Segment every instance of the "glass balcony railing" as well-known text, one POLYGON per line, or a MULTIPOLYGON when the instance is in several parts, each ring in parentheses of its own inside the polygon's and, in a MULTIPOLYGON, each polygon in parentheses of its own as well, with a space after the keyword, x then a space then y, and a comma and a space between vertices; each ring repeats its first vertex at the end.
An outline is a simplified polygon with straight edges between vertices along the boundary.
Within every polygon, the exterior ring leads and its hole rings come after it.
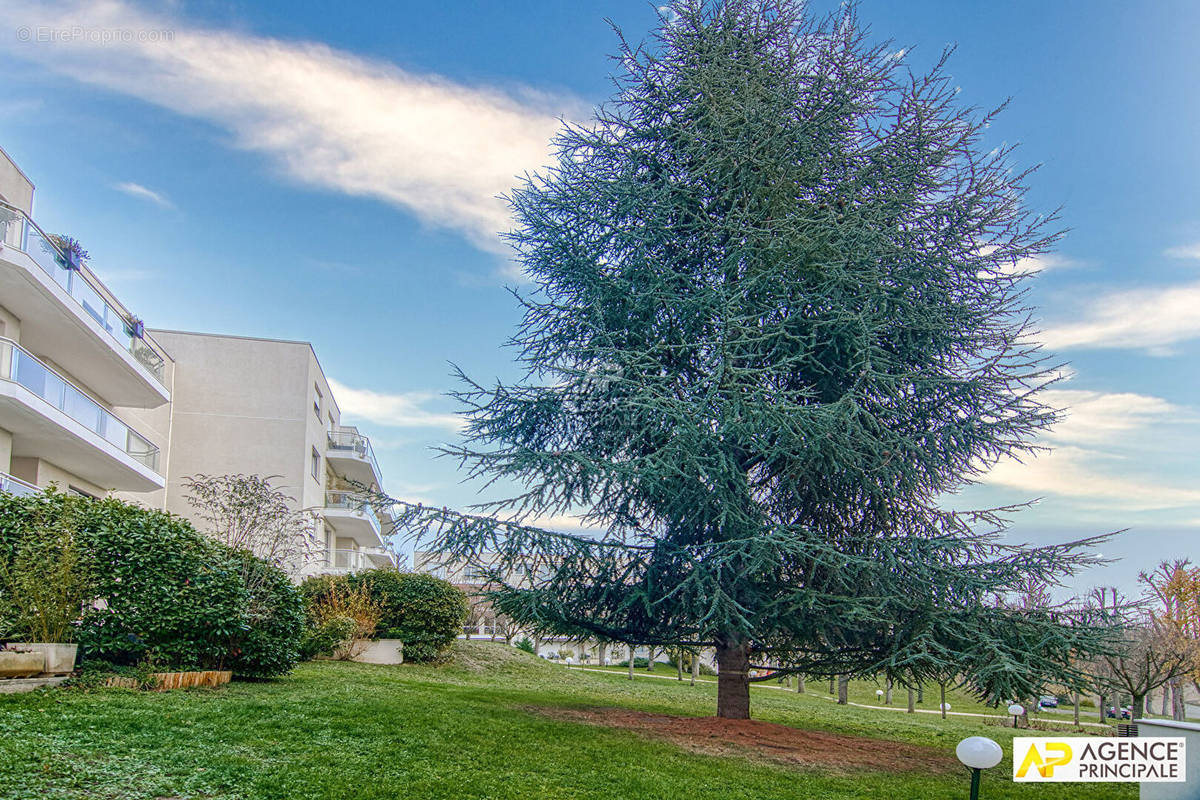
POLYGON ((39 494, 43 491, 35 486, 5 473, 0 472, 0 492, 5 492, 17 496, 31 496, 39 494))
POLYGON ((0 239, 7 245, 25 252, 47 274, 67 292, 107 333, 119 346, 133 355, 160 384, 164 383, 164 357, 141 336, 135 334, 131 327, 128 314, 110 303, 101 289, 98 281, 83 268, 69 268, 65 256, 44 232, 21 211, 0 203, 0 239))
POLYGON ((377 477, 382 474, 369 439, 351 428, 333 428, 328 435, 328 451, 352 454, 369 461, 377 477))
POLYGON ((0 378, 20 385, 152 470, 158 471, 159 449, 129 427, 66 379, 11 340, 0 337, 0 378))
POLYGON ((348 573, 373 568, 379 565, 378 559, 385 558, 394 565, 394 560, 387 552, 380 548, 371 548, 369 549, 338 549, 328 552, 321 563, 322 569, 327 572, 340 573, 348 573))
POLYGON ((362 513, 378 535, 382 535, 382 527, 372 504, 365 499, 359 492, 352 490, 327 490, 325 498, 325 508, 347 510, 362 513))

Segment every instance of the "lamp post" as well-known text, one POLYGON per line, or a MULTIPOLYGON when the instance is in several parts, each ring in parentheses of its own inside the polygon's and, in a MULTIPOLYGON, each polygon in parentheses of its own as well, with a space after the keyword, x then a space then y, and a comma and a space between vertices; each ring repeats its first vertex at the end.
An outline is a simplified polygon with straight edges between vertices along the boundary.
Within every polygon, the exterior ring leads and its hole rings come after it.
POLYGON ((972 771, 970 794, 970 800, 978 800, 982 770, 994 767, 999 764, 1003 756, 1003 751, 999 744, 989 738, 978 736, 971 736, 960 741, 956 748, 956 755, 960 761, 972 771))
POLYGON ((881 689, 877 689, 875 693, 877 700, 877 701, 881 700, 884 694, 883 690, 881 689))
POLYGON ((1013 716, 1013 725, 1014 729, 1018 727, 1018 717, 1025 713, 1025 710, 1023 706, 1017 703, 1014 703, 1008 706, 1008 713, 1013 716))

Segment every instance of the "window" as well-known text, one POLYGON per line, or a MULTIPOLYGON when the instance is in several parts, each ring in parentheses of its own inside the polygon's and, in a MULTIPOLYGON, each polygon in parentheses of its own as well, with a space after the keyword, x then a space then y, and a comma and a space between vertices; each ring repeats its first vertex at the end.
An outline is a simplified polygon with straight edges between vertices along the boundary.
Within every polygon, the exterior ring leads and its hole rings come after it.
POLYGON ((313 410, 319 421, 321 419, 322 415, 321 409, 323 396, 318 386, 314 385, 314 391, 313 410))
POLYGON ((317 448, 314 446, 311 453, 311 472, 314 479, 320 480, 321 456, 317 448))

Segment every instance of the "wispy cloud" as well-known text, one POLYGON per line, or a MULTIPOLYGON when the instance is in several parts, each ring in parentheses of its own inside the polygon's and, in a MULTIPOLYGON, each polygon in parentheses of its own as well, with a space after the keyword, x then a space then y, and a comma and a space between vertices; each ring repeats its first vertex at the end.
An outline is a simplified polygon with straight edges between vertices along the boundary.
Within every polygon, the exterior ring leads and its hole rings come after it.
POLYGON ((114 185, 113 189, 137 198, 145 199, 161 207, 173 209, 175 208, 174 204, 164 195, 140 184, 132 182, 123 182, 114 185))
POLYGON ((330 378, 329 383, 339 407, 344 415, 369 421, 379 425, 393 427, 459 429, 463 422, 458 415, 428 410, 424 405, 438 396, 427 392, 410 392, 391 394, 352 388, 330 378))
POLYGON ((382 61, 365 59, 313 42, 290 42, 192 25, 181 19, 153 15, 120 0, 0 4, 0 27, 11 32, 19 27, 173 32, 172 36, 106 43, 85 37, 49 42, 19 42, 14 36, 0 37, 0 47, 60 74, 212 123, 230 132, 236 147, 261 153, 287 177, 301 183, 350 195, 375 197, 404 209, 427 223, 460 231, 484 250, 505 251, 496 233, 510 228, 508 209, 498 196, 513 187, 517 175, 550 163, 549 140, 559 126, 559 116, 579 116, 584 110, 578 101, 529 90, 466 86, 433 74, 416 74, 382 61))
POLYGON ((1035 495, 1053 495, 1086 500, 1093 506, 1133 511, 1200 507, 1200 489, 1169 485, 1151 477, 1131 471, 1127 463, 1092 449, 1060 446, 1051 451, 1022 463, 1012 460, 1002 462, 992 469, 985 480, 988 484, 1015 488, 1035 495), (1107 462, 1108 470, 1097 468, 1107 462))
POLYGON ((1171 346, 1200 336, 1200 282, 1166 287, 1124 290, 1106 293, 1085 302, 1078 319, 1049 324, 1042 333, 1042 341, 1053 350, 1087 348, 1142 349, 1153 355, 1169 355, 1171 346))
POLYGON ((1200 490, 1157 476, 1146 452, 1154 452, 1154 442, 1190 449, 1196 445, 1196 413, 1160 398, 1133 393, 1108 393, 1084 390, 1056 389, 1042 393, 1048 404, 1066 409, 1064 420, 1046 434, 1044 444, 1052 448, 1021 460, 1007 459, 994 466, 984 480, 986 484, 1018 489, 1030 494, 1051 495, 1087 501, 1089 506, 1134 511, 1188 508, 1200 508, 1200 490))
POLYGON ((1193 243, 1169 248, 1163 252, 1167 257, 1179 259, 1192 260, 1200 260, 1200 242, 1193 243))
POLYGON ((1032 256, 1020 259, 1013 264, 1010 272, 1017 273, 1041 273, 1054 270, 1079 266, 1079 261, 1057 254, 1046 254, 1037 256, 1032 256))
POLYGON ((1187 410, 1158 397, 1125 392, 1119 393, 1064 389, 1047 389, 1039 395, 1044 402, 1056 408, 1064 409, 1064 418, 1045 435, 1049 440, 1076 444, 1111 445, 1127 442, 1131 433, 1164 421, 1182 422, 1193 418, 1187 410))

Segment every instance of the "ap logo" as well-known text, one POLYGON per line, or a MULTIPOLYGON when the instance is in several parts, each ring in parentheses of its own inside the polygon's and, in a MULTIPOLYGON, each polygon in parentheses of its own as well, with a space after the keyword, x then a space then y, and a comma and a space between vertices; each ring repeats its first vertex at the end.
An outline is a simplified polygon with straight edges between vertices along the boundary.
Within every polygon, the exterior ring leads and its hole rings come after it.
POLYGON ((1026 779, 1030 769, 1034 768, 1042 779, 1053 779, 1055 767, 1063 766, 1069 763, 1074 755, 1071 748, 1066 742, 1056 741, 1046 741, 1039 747, 1038 742, 1030 742, 1028 749, 1015 774, 1016 779, 1026 779))

